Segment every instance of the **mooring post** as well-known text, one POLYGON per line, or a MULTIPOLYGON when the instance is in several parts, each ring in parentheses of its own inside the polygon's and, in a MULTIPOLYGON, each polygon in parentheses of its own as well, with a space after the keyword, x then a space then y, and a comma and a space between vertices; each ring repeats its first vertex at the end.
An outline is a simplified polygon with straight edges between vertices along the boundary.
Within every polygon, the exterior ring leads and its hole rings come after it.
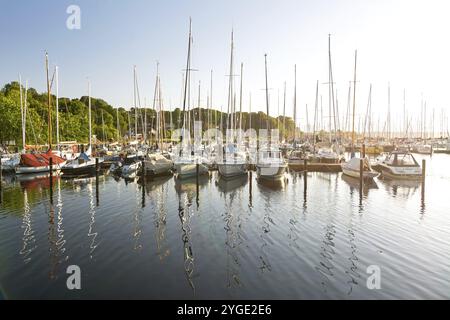
POLYGON ((96 205, 98 208, 99 204, 99 160, 97 156, 95 159, 95 174, 96 192, 96 205))
POLYGON ((360 191, 362 192, 364 181, 363 177, 364 169, 364 160, 362 157, 360 160, 360 174, 359 178, 360 182, 360 191))
POLYGON ((422 202, 424 202, 425 196, 425 190, 426 166, 426 161, 424 158, 422 161, 422 202))
POLYGON ((141 174, 143 178, 145 178, 146 172, 145 164, 145 160, 142 160, 141 163, 141 174))
POLYGON ((366 148, 365 144, 362 144, 362 158, 365 158, 366 156, 366 148))
POLYGON ((307 187, 307 181, 308 171, 307 167, 308 163, 307 159, 304 159, 304 189, 306 193, 307 187))

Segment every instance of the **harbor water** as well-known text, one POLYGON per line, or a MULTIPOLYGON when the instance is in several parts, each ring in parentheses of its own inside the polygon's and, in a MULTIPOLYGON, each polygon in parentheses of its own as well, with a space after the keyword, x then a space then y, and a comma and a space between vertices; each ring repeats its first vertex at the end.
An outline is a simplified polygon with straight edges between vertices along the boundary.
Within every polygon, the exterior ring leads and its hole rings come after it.
POLYGON ((407 299, 450 299, 450 202, 447 196, 450 189, 449 155, 434 155, 426 158, 427 173, 424 197, 421 182, 389 181, 377 178, 360 192, 358 182, 339 173, 308 173, 306 190, 302 173, 289 172, 283 182, 276 184, 257 181, 255 173, 232 180, 222 180, 216 171, 198 179, 180 181, 173 177, 126 181, 109 175, 82 179, 66 179, 46 176, 30 179, 3 175, 2 201, 0 208, 0 296, 6 299, 100 298, 129 299, 407 299), (81 271, 81 290, 67 290, 67 266, 78 265, 81 271), (380 288, 371 288, 367 284, 373 266, 380 269, 380 288))

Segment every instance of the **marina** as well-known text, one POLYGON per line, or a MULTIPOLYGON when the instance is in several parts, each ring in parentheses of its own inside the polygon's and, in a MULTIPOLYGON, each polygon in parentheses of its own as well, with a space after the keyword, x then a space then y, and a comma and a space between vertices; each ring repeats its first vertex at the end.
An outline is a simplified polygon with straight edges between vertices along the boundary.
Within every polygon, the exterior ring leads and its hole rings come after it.
MULTIPOLYGON (((433 39, 445 39, 447 5, 426 6, 404 1, 369 3, 282 1, 177 2, 176 8, 163 2, 130 1, 107 4, 94 0, 68 6, 43 0, 32 11, 22 4, 6 4, 8 15, 0 18, 0 32, 15 27, 2 38, 15 40, 0 55, 0 300, 120 300, 133 299, 201 301, 206 300, 235 300, 237 304, 222 305, 230 316, 247 315, 249 307, 238 300, 254 301, 259 316, 272 314, 271 300, 450 300, 450 204, 445 195, 450 188, 450 133, 447 82, 449 48, 433 39), (30 30, 21 24, 36 17, 42 21, 30 30)), ((215 306, 176 302, 180 315, 219 315, 215 306)), ((281 310, 274 304, 274 315, 281 310)))

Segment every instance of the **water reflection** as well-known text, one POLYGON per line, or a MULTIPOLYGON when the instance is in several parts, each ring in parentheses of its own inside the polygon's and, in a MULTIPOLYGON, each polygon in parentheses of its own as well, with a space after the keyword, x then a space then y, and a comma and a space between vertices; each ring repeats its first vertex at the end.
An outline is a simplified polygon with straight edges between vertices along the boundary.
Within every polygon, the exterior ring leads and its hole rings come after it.
POLYGON ((395 180, 386 178, 378 179, 382 184, 387 192, 394 197, 399 197, 407 199, 410 198, 417 193, 421 186, 421 182, 413 180, 395 180))
POLYGON ((184 267, 185 275, 189 285, 193 291, 195 296, 195 285, 193 281, 193 276, 194 272, 195 262, 191 240, 191 236, 192 232, 191 227, 191 222, 192 198, 189 197, 189 194, 186 194, 186 199, 182 199, 182 194, 178 192, 179 202, 179 207, 178 209, 181 226, 184 257, 184 267))
MULTIPOLYGON (((361 190, 360 189, 360 183, 358 178, 351 177, 344 174, 341 174, 341 178, 350 188, 352 192, 361 190)), ((379 188, 378 185, 374 179, 368 179, 363 182, 363 189, 362 187, 363 196, 367 198, 369 194, 370 190, 375 190, 379 188)))
POLYGON ((24 263, 28 263, 31 259, 30 255, 36 247, 36 242, 33 229, 32 228, 32 221, 31 210, 30 205, 28 201, 28 191, 24 190, 23 194, 24 198, 24 204, 23 209, 24 211, 22 221, 23 236, 22 239, 23 244, 19 254, 23 256, 24 263))
POLYGON ((216 184, 223 195, 225 203, 225 209, 224 218, 226 235, 226 239, 225 243, 227 250, 226 264, 227 268, 227 288, 239 287, 242 285, 239 273, 240 265, 239 258, 240 254, 240 247, 243 242, 244 236, 242 233, 242 213, 244 209, 242 206, 242 196, 244 187, 248 181, 248 176, 246 175, 226 179, 220 176, 216 181, 216 184))
POLYGON ((228 193, 232 191, 238 190, 242 188, 247 184, 248 180, 248 176, 246 175, 242 175, 233 178, 229 178, 227 179, 220 176, 216 179, 216 186, 217 184, 219 190, 223 193, 228 193))
POLYGON ((145 185, 146 187, 147 193, 151 198, 152 205, 154 216, 154 224, 156 231, 155 235, 157 248, 157 254, 161 262, 170 255, 170 249, 168 244, 166 241, 166 235, 167 215, 166 206, 168 199, 168 193, 169 189, 167 183, 167 182, 173 178, 170 176, 164 176, 160 177, 157 177, 146 179, 145 185))
POLYGON ((94 199, 95 201, 93 190, 93 179, 91 178, 86 178, 87 180, 87 186, 89 201, 89 213, 90 219, 88 232, 88 236, 91 240, 90 245, 90 249, 89 253, 90 259, 93 259, 93 254, 99 244, 97 240, 98 233, 96 232, 95 231, 95 227, 96 217, 95 219, 96 211, 96 205, 94 199))

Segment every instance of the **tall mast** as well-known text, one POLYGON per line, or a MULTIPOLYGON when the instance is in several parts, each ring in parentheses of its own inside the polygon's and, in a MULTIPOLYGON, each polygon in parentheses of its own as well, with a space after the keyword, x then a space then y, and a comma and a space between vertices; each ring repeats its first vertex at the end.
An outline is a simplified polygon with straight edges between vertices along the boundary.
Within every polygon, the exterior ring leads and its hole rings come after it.
POLYGON ((355 50, 355 56, 354 75, 354 83, 353 88, 354 86, 353 97, 353 106, 352 125, 352 148, 351 154, 352 152, 352 157, 354 157, 355 137, 355 120, 356 100, 356 80, 357 54, 357 50, 355 50))
POLYGON ((297 120, 296 122, 297 116, 297 79, 296 64, 294 67, 294 115, 293 113, 294 119, 294 145, 296 141, 296 130, 297 120))
POLYGON ((286 138, 286 80, 284 83, 284 90, 283 107, 283 142, 285 142, 286 138))
POLYGON ((24 103, 23 110, 23 123, 22 121, 23 126, 22 131, 23 129, 23 146, 25 152, 26 144, 26 128, 27 110, 27 103, 28 85, 28 80, 26 80, 25 85, 24 103))
POLYGON ((186 110, 186 105, 187 95, 189 76, 191 48, 192 28, 192 21, 190 18, 189 23, 189 33, 188 46, 188 50, 186 66, 186 71, 184 87, 183 106, 183 128, 182 133, 180 136, 180 146, 181 144, 180 153, 180 157, 182 153, 182 146, 183 138, 185 134, 186 118, 185 114, 186 110))
POLYGON ((60 148, 59 143, 60 143, 59 136, 59 69, 57 65, 55 68, 56 92, 56 136, 57 150, 61 149, 60 148))
POLYGON ((51 114, 51 97, 50 86, 49 73, 49 69, 48 54, 47 52, 45 56, 46 64, 46 68, 47 88, 47 93, 48 113, 48 142, 49 148, 51 151, 52 147, 52 128, 51 123, 52 119, 51 114))
POLYGON ((133 71, 134 85, 133 83, 134 91, 134 99, 135 123, 135 138, 137 141, 137 129, 138 121, 137 104, 136 87, 136 66, 133 66, 133 71))
POLYGON ((252 127, 252 118, 251 103, 251 91, 249 94, 249 129, 253 128, 252 127))
POLYGON ((92 149, 92 132, 91 115, 91 85, 89 79, 88 82, 88 109, 89 127, 89 145, 92 149))
MULTIPOLYGON (((159 62, 157 62, 157 73, 156 77, 154 94, 153 103, 153 110, 156 114, 157 116, 156 102, 158 93, 158 89, 159 81, 158 83, 159 75, 159 62)), ((151 140, 152 135, 153 121, 151 121, 151 124, 150 143, 151 145, 152 138, 151 140)), ((158 141, 158 135, 157 131, 158 129, 156 126, 155 130, 156 129, 155 133, 156 135, 156 141, 158 141)), ((155 127, 156 125, 157 121, 156 123, 155 121, 155 127)))
POLYGON ((332 139, 331 135, 332 129, 331 121, 332 95, 332 86, 331 67, 331 50, 330 45, 331 47, 330 40, 331 35, 329 33, 328 38, 328 45, 329 61, 328 65, 329 73, 329 79, 328 83, 329 91, 329 141, 331 145, 332 139))
POLYGON ((269 114, 269 101, 268 84, 267 65, 267 54, 264 55, 265 59, 265 72, 266 96, 266 104, 267 120, 266 127, 268 132, 269 138, 269 151, 271 146, 270 144, 271 142, 270 136, 271 138, 269 123, 270 123, 269 114))
POLYGON ((119 120, 120 122, 119 117, 119 108, 116 109, 117 126, 117 140, 119 143, 120 139, 120 124, 119 120))
POLYGON ((239 129, 242 129, 242 108, 243 90, 243 63, 241 63, 241 71, 240 94, 240 110, 239 125, 239 129))
POLYGON ((210 85, 210 90, 209 105, 210 107, 208 119, 209 122, 208 127, 208 129, 210 125, 212 120, 211 111, 211 110, 213 107, 213 70, 211 70, 210 85))
POLYGON ((232 80, 233 74, 233 51, 234 47, 233 36, 233 31, 232 29, 231 36, 231 46, 230 50, 231 50, 230 59, 230 63, 229 84, 228 100, 227 113, 227 129, 229 129, 233 128, 233 115, 232 117, 233 109, 233 78, 232 80))
POLYGON ((19 75, 19 84, 20 102, 21 117, 22 131, 22 139, 23 151, 25 151, 25 139, 24 120, 24 108, 23 101, 22 84, 21 75, 19 75))
POLYGON ((315 157, 316 135, 316 125, 318 118, 318 87, 319 83, 317 80, 316 84, 316 88, 315 107, 314 115, 313 128, 313 154, 315 157))

